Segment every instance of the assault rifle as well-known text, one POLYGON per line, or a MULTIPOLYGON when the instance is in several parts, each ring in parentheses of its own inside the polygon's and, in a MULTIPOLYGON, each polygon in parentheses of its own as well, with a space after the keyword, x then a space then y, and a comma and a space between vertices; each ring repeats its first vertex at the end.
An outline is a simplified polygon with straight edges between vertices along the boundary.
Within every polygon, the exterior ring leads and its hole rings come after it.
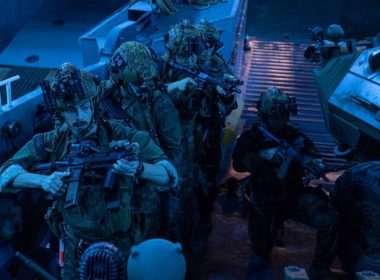
POLYGON ((282 160, 282 163, 277 173, 277 177, 280 179, 284 179, 286 175, 289 165, 296 159, 301 165, 307 172, 307 173, 304 179, 304 184, 307 185, 311 179, 316 178, 321 178, 327 182, 330 180, 325 176, 325 168, 322 163, 318 163, 315 159, 313 159, 309 156, 300 154, 301 149, 304 147, 304 137, 298 137, 295 143, 295 147, 294 147, 284 140, 280 140, 263 126, 261 124, 258 128, 258 131, 265 137, 269 140, 274 142, 279 145, 279 155, 282 160))
POLYGON ((82 171, 87 170, 95 170, 108 169, 103 183, 103 187, 108 193, 108 201, 107 208, 110 210, 116 210, 121 207, 121 203, 118 197, 118 190, 115 186, 115 179, 116 177, 112 170, 113 164, 120 159, 125 159, 129 161, 134 161, 138 160, 139 147, 137 143, 130 143, 125 140, 121 141, 114 141, 110 143, 110 152, 103 152, 96 149, 88 144, 84 144, 72 145, 72 152, 61 161, 52 162, 35 166, 33 172, 47 175, 57 171, 69 171, 71 175, 61 180, 67 185, 66 199, 63 207, 68 208, 73 207, 78 205, 78 199, 77 194, 79 185, 79 181, 82 171))
POLYGON ((207 84, 215 86, 219 86, 228 92, 232 92, 240 94, 241 90, 236 87, 244 84, 244 81, 233 77, 229 77, 225 76, 225 78, 221 79, 216 77, 212 77, 207 73, 196 70, 192 70, 185 66, 174 62, 175 61, 169 61, 169 66, 179 71, 184 72, 188 74, 193 78, 194 78, 197 83, 198 89, 203 90, 207 84))

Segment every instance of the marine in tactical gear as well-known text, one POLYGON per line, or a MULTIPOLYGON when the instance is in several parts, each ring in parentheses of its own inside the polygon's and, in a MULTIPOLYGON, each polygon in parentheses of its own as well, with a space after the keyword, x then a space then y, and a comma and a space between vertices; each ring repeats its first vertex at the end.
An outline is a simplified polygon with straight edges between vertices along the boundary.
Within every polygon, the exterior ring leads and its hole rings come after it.
POLYGON ((199 113, 200 99, 199 92, 195 85, 195 81, 185 73, 176 70, 170 67, 170 60, 194 70, 198 68, 198 57, 201 53, 202 47, 201 36, 199 31, 187 21, 183 20, 178 24, 172 27, 165 36, 165 43, 167 51, 162 58, 161 64, 162 70, 160 71, 162 79, 168 84, 168 94, 178 111, 182 130, 182 159, 178 170, 181 178, 180 187, 181 185, 180 196, 182 205, 183 213, 180 225, 181 237, 183 242, 185 253, 190 251, 189 244, 195 232, 199 218, 197 202, 194 190, 194 179, 196 175, 195 156, 195 149, 196 145, 194 136, 195 122, 199 113))
POLYGON ((239 137, 233 153, 233 168, 239 172, 251 172, 248 193, 250 203, 248 223, 249 229, 249 235, 252 245, 252 261, 251 266, 256 268, 253 273, 259 269, 263 269, 263 264, 270 260, 270 253, 276 241, 278 231, 284 220, 290 218, 317 228, 317 242, 314 256, 309 271, 309 278, 314 279, 329 279, 329 268, 335 257, 335 253, 337 234, 337 215, 327 196, 319 189, 304 186, 303 180, 305 169, 299 160, 308 159, 307 165, 317 168, 323 168, 319 159, 319 154, 312 141, 296 127, 288 122, 291 113, 296 113, 296 104, 294 99, 290 98, 281 90, 277 88, 269 88, 261 96, 257 104, 259 121, 239 137), (285 141, 296 150, 300 157, 293 157, 281 148, 286 146, 285 141), (279 139, 280 143, 274 141, 266 136, 262 131, 267 131, 279 139))
MULTIPOLYGON (((197 149, 197 160, 199 167, 197 187, 197 196, 200 209, 201 225, 201 229, 207 230, 211 230, 211 214, 213 210, 213 204, 216 198, 217 192, 217 177, 222 156, 222 144, 223 130, 225 119, 237 106, 235 94, 224 89, 219 86, 215 87, 208 86, 202 94, 202 98, 199 117, 196 122, 196 134, 200 141, 196 141, 201 144, 197 149)), ((230 78, 235 78, 231 70, 221 55, 216 52, 224 45, 220 39, 220 31, 207 20, 203 19, 195 27, 200 31, 202 40, 204 47, 199 59, 199 64, 202 70, 210 75, 221 79, 230 78)))
POLYGON ((169 162, 163 152, 151 139, 148 133, 127 127, 122 121, 100 120, 98 103, 99 83, 90 73, 77 68, 71 64, 67 63, 62 65, 52 80, 43 82, 41 85, 46 106, 62 116, 68 127, 66 133, 59 133, 55 130, 45 133, 36 135, 28 142, 10 159, 0 167, 0 191, 5 192, 20 188, 34 188, 41 189, 54 197, 54 203, 46 218, 54 233, 64 240, 65 248, 65 256, 62 274, 62 279, 78 279, 79 275, 77 270, 80 257, 84 250, 93 243, 101 241, 110 241, 128 254, 131 245, 140 243, 143 227, 144 214, 134 210, 132 195, 137 187, 143 189, 150 184, 161 186, 170 185, 174 187, 177 180, 173 165, 169 162), (97 158, 98 154, 106 156, 116 147, 122 149, 116 144, 128 142, 139 148, 135 157, 117 158, 106 167, 94 169, 93 166, 102 165, 102 160, 97 158), (47 166, 61 168, 49 175, 34 173, 33 170, 50 162, 47 166), (82 161, 83 165, 73 165, 78 159, 82 161), (68 204, 68 197, 77 203, 68 204), (113 178, 108 181, 104 178, 113 178))
POLYGON ((202 52, 200 56, 200 60, 205 61, 209 60, 214 54, 223 47, 223 43, 220 39, 220 37, 221 31, 219 30, 206 19, 202 19, 199 23, 194 26, 199 30, 200 34, 201 32, 201 37, 203 45, 202 52))
POLYGON ((151 135, 159 144, 173 164, 177 166, 181 157, 181 134, 182 134, 177 111, 171 100, 165 93, 165 88, 159 77, 157 62, 152 57, 151 49, 135 41, 130 41, 122 44, 115 52, 111 58, 109 63, 110 77, 106 84, 113 84, 114 86, 110 88, 106 88, 107 94, 111 94, 114 99, 119 103, 124 114, 124 119, 131 120, 138 130, 145 130, 151 133, 151 135))
POLYGON ((202 41, 201 35, 197 28, 190 24, 188 20, 183 19, 180 23, 173 26, 165 36, 165 44, 167 51, 167 56, 171 59, 175 60, 177 63, 191 67, 196 64, 204 48, 202 41))
MULTIPOLYGON (((166 95, 164 86, 159 77, 157 62, 153 59, 151 49, 135 41, 130 41, 124 43, 118 48, 110 59, 109 68, 110 74, 105 94, 102 99, 102 105, 111 105, 109 112, 114 117, 130 122, 139 130, 148 131, 151 136, 163 150, 175 167, 179 168, 182 152, 181 142, 182 138, 182 132, 177 110, 170 98, 166 95), (121 117, 111 113, 118 108, 121 113, 121 117)), ((178 222, 178 216, 181 211, 178 199, 174 193, 153 189, 148 192, 144 190, 137 191, 136 198, 148 214, 151 229, 145 238, 157 237, 160 230, 168 231, 170 239, 179 241, 177 226, 178 222), (160 228, 163 223, 161 220, 162 214, 164 208, 166 229, 160 228)))

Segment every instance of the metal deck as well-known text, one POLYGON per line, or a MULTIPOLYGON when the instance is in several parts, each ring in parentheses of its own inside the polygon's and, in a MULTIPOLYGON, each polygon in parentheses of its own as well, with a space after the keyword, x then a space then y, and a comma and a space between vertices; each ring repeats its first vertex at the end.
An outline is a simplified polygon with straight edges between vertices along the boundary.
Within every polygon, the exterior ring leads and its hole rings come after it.
POLYGON ((251 49, 248 55, 246 74, 246 84, 244 96, 244 106, 240 122, 244 123, 243 131, 250 128, 257 118, 256 109, 256 102, 261 93, 265 91, 267 87, 274 86, 284 90, 288 94, 297 98, 298 108, 298 115, 291 117, 291 122, 295 124, 311 138, 321 153, 324 160, 330 166, 341 165, 344 161, 335 157, 336 156, 332 153, 335 143, 333 138, 325 127, 324 120, 319 101, 316 86, 312 74, 312 70, 315 66, 304 59, 303 52, 308 42, 307 38, 298 37, 291 40, 285 38, 281 41, 277 40, 270 36, 258 36, 250 40, 251 49))

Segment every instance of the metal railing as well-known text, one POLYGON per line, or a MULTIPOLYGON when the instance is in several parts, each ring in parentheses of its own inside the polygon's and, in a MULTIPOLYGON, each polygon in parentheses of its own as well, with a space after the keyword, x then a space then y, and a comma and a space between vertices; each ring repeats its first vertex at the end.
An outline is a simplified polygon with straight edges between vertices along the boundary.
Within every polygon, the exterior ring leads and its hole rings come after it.
MULTIPOLYGON (((8 106, 8 110, 9 109, 13 107, 12 102, 12 98, 11 83, 20 79, 20 77, 21 76, 17 75, 16 76, 0 81, 0 87, 4 85, 6 86, 6 105, 8 106)), ((2 110, 3 104, 2 105, 1 95, 0 97, 0 114, 3 112, 3 108, 2 110)))

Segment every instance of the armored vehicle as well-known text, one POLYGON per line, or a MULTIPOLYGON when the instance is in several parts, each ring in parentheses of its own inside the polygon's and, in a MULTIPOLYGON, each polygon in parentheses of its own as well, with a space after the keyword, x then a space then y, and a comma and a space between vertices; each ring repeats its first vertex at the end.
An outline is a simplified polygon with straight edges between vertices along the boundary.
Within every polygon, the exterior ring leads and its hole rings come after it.
POLYGON ((342 222, 342 232, 339 240, 342 265, 345 270, 352 272, 366 269, 380 272, 380 223, 378 218, 380 213, 380 55, 380 34, 364 41, 348 40, 341 40, 334 42, 324 40, 324 32, 319 28, 312 28, 312 39, 317 43, 308 47, 305 52, 305 58, 320 63, 320 67, 315 68, 313 72, 327 129, 338 140, 334 152, 337 156, 346 158, 353 163, 353 167, 348 169, 337 181, 332 196, 337 210, 340 214, 342 222))

